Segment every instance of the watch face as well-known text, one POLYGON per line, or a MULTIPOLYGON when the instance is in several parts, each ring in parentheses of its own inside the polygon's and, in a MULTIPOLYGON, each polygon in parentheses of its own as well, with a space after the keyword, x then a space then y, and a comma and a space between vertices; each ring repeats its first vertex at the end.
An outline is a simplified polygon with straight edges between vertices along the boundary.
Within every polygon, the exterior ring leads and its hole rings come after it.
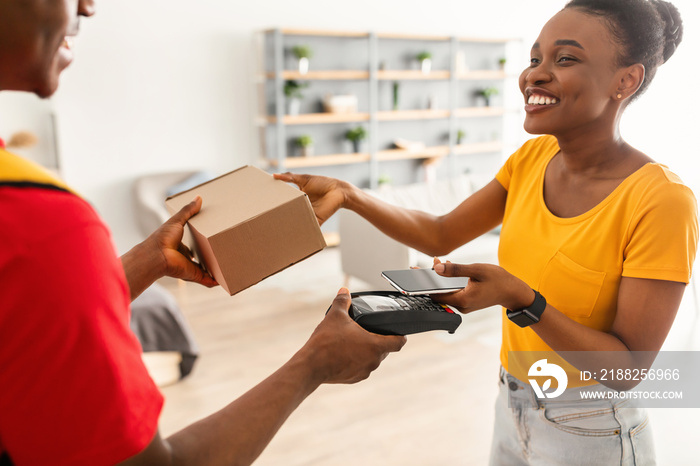
POLYGON ((514 323, 521 327, 526 327, 538 322, 540 320, 535 320, 532 316, 528 315, 525 311, 515 311, 513 312, 508 312, 507 315, 510 320, 514 323))

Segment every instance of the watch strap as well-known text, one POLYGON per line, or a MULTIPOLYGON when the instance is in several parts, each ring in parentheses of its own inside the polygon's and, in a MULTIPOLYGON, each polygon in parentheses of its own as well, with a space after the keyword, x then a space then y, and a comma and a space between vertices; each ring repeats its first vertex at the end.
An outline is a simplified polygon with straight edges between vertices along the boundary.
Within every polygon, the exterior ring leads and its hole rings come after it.
POLYGON ((514 323, 523 328, 539 322, 547 304, 546 299, 537 291, 533 289, 535 296, 534 302, 529 306, 515 310, 506 309, 506 315, 514 323))

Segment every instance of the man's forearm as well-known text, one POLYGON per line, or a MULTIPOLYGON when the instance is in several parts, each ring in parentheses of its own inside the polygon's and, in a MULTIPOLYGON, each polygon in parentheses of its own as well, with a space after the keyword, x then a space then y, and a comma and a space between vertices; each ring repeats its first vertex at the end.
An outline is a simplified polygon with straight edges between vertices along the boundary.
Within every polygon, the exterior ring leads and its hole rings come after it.
POLYGON ((287 363, 259 384, 221 410, 174 434, 165 441, 169 443, 174 465, 204 464, 209 465, 249 465, 258 457, 293 411, 320 385, 322 381, 302 349, 287 363))
POLYGON ((147 288, 152 285, 155 281, 163 276, 162 269, 163 259, 157 255, 160 252, 142 246, 144 243, 140 243, 120 257, 130 291, 131 302, 147 288))

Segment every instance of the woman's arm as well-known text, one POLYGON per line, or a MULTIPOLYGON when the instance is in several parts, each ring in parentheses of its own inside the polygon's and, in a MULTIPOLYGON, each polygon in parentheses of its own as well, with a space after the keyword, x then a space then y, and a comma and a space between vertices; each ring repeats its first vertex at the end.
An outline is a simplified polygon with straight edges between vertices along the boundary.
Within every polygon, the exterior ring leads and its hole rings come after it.
MULTIPOLYGON (((593 369, 609 367, 611 362, 617 367, 628 368, 648 368, 654 360, 649 357, 659 351, 674 321, 686 284, 679 282, 622 277, 618 297, 616 315, 610 332, 595 330, 573 320, 548 303, 539 322, 530 326, 555 352, 566 352, 569 359, 575 351, 578 360, 568 360, 579 369, 593 369), (615 361, 604 360, 610 358, 612 352, 617 352, 615 361)), ((470 276, 470 283, 464 290, 448 295, 435 295, 434 300, 456 307, 463 312, 469 312, 498 304, 511 310, 531 306, 536 296, 527 284, 498 266, 483 264, 462 265, 446 263, 435 265, 435 271, 446 276, 470 276)), ((608 386, 619 389, 630 389, 629 384, 619 385, 619 381, 611 381, 608 386)))
POLYGON ((504 214, 507 192, 495 179, 461 203, 458 207, 446 215, 438 216, 415 210, 398 207, 377 199, 349 183, 331 178, 287 173, 274 175, 276 179, 295 183, 308 195, 318 219, 321 224, 340 208, 346 208, 359 214, 384 233, 396 240, 429 255, 438 256, 444 255, 494 228, 501 223, 504 214))

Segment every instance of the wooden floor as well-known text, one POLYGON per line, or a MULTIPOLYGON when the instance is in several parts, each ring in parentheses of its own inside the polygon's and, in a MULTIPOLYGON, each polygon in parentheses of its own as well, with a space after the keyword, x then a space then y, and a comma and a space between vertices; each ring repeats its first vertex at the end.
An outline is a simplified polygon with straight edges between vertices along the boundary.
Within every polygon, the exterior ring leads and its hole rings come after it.
MULTIPOLYGON (((464 322, 453 336, 441 331, 411 336, 401 352, 390 355, 368 380, 355 385, 322 386, 296 411, 256 462, 257 466, 339 466, 352 465, 401 466, 454 465, 463 466, 487 464, 493 421, 500 339, 500 313, 490 309, 462 317, 464 322)), ((166 436, 220 408, 252 387, 283 364, 306 340, 323 316, 332 298, 343 283, 337 249, 330 248, 231 298, 221 289, 209 289, 169 281, 164 283, 175 295, 200 344, 201 354, 191 375, 183 381, 163 388, 166 404, 161 419, 161 432, 166 436)), ((686 465, 694 455, 695 418, 700 410, 654 410, 653 416, 658 454, 661 464, 686 465)), ((363 283, 350 281, 351 291, 363 291, 363 283)))

